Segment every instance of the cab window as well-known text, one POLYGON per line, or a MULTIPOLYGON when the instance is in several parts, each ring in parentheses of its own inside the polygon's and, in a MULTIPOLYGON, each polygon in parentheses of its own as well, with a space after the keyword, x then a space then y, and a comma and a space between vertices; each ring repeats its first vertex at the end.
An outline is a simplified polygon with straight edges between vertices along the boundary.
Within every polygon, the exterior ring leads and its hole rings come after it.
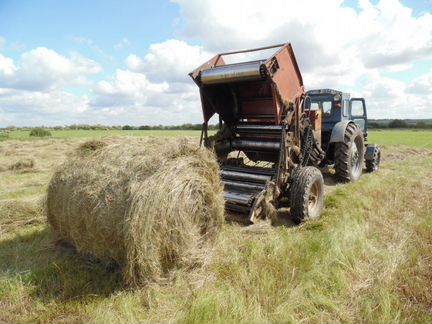
POLYGON ((322 102, 322 106, 323 114, 325 115, 329 115, 331 114, 332 102, 330 101, 324 101, 322 102))
POLYGON ((348 116, 349 114, 349 100, 344 100, 343 113, 344 116, 348 116))
POLYGON ((354 116, 363 116, 364 114, 364 110, 362 101, 356 100, 355 100, 351 102, 351 115, 354 116))
POLYGON ((330 116, 331 114, 332 105, 332 101, 312 101, 310 105, 310 109, 313 110, 322 110, 324 115, 330 116))
POLYGON ((319 104, 318 102, 311 102, 310 109, 313 110, 318 110, 320 109, 319 104))

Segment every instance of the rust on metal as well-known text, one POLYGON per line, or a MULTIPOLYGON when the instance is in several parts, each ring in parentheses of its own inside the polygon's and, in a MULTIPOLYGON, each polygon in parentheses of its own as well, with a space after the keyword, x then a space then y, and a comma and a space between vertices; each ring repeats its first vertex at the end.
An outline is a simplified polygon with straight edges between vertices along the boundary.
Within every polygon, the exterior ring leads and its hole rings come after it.
MULTIPOLYGON (((303 95, 304 90, 302 77, 290 43, 222 53, 213 57, 189 74, 201 89, 201 101, 205 123, 216 113, 223 115, 224 106, 219 105, 220 99, 214 100, 214 96, 223 96, 223 105, 233 105, 232 91, 224 87, 211 87, 211 85, 224 84, 230 84, 237 89, 240 94, 240 110, 246 116, 254 116, 263 111, 269 112, 269 107, 273 107, 271 113, 275 115, 274 124, 280 124, 283 111, 283 107, 295 103, 295 99, 303 95), (263 51, 273 48, 279 48, 274 54, 260 61, 255 61, 231 64, 225 64, 223 57, 229 55, 263 51), (249 82, 246 87, 241 85, 241 81, 257 81, 256 85, 249 82), (248 96, 246 98, 241 95, 246 92, 258 94, 254 97, 248 96)), ((224 116, 228 119, 236 119, 229 116, 224 116)))

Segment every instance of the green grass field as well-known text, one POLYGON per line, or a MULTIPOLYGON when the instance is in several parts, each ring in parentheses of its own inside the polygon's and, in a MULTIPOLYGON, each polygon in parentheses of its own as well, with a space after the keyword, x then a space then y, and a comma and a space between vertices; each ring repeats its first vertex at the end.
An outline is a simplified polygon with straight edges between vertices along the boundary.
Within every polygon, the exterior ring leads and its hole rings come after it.
MULTIPOLYGON (((202 132, 195 130, 133 130, 129 131, 123 130, 52 130, 52 138, 92 138, 108 136, 159 136, 167 137, 176 136, 190 136, 199 137, 202 132)), ((373 143, 377 143, 385 145, 403 145, 428 148, 432 148, 432 131, 424 130, 373 130, 369 132, 369 142, 373 143)), ((9 139, 36 139, 29 136, 30 131, 23 131, 19 130, 9 132, 9 139)), ((214 132, 210 130, 209 134, 213 134, 214 132)))
POLYGON ((423 148, 432 148, 432 131, 428 130, 373 130, 369 132, 368 141, 371 143, 376 143, 384 145, 403 145, 416 147, 423 148))
MULTIPOLYGON (((11 133, 12 140, 0 141, 0 322, 101 322, 106 323, 144 322, 214 323, 311 322, 432 323, 432 144, 432 131, 372 131, 368 141, 383 145, 382 168, 376 173, 364 174, 357 183, 332 185, 325 198, 325 210, 320 219, 300 226, 258 226, 244 227, 238 224, 225 224, 212 250, 210 263, 203 268, 178 271, 175 279, 136 289, 124 286, 118 270, 80 256, 61 253, 54 248, 51 233, 39 204, 53 171, 86 137, 116 135, 110 132, 88 131, 61 131, 52 133, 58 139, 20 140, 27 136, 11 133), (34 159, 35 167, 9 171, 9 166, 24 159, 34 159)), ((198 142, 199 132, 160 131, 159 135, 149 131, 132 131, 133 135, 169 136, 188 135, 198 142)), ((117 131, 126 136, 129 131, 117 131)))

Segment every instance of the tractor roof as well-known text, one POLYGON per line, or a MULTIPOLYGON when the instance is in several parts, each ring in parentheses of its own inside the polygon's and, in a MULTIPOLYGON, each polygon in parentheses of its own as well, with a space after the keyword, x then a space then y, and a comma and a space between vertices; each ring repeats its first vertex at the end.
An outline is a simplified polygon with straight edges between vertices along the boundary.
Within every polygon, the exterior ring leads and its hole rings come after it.
POLYGON ((332 89, 317 89, 315 90, 310 90, 305 93, 308 95, 335 95, 337 94, 347 96, 351 95, 348 93, 344 93, 344 92, 332 89))

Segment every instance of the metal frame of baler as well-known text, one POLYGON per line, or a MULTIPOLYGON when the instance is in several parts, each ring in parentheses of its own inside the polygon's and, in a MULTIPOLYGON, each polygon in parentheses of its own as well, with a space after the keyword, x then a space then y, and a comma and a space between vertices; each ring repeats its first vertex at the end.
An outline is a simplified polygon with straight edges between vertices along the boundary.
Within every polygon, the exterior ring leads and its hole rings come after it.
MULTIPOLYGON (((272 79, 271 85, 273 102, 273 108, 275 112, 275 125, 281 126, 279 157, 274 166, 275 168, 274 188, 272 190, 273 199, 278 197, 288 184, 288 178, 295 165, 292 161, 296 159, 294 153, 300 156, 302 134, 301 115, 304 111, 304 102, 306 98, 304 91, 301 75, 290 44, 288 43, 245 50, 222 53, 217 55, 199 67, 190 74, 200 88, 199 80, 202 69, 207 69, 219 66, 221 64, 225 65, 222 56, 227 55, 246 53, 281 47, 273 55, 263 62, 266 66, 268 71, 272 71, 272 64, 279 64, 275 58, 284 50, 288 50, 290 63, 294 69, 295 77, 298 81, 296 92, 287 97, 286 93, 282 94, 277 90, 284 89, 292 89, 292 87, 276 86, 276 81, 272 79), (294 128, 294 136, 287 141, 287 133, 294 128), (297 152, 292 152, 297 147, 297 152)), ((269 190, 267 182, 265 189, 261 193, 257 195, 250 210, 249 218, 252 222, 257 218, 261 211, 262 206, 267 209, 273 207, 268 204, 262 202, 269 199, 265 196, 269 190)), ((202 92, 200 91, 204 120, 201 133, 200 141, 200 145, 204 144, 207 146, 209 142, 208 129, 208 122, 215 112, 215 110, 210 114, 206 107, 202 92)), ((219 114, 219 129, 220 131, 224 122, 219 114)))

